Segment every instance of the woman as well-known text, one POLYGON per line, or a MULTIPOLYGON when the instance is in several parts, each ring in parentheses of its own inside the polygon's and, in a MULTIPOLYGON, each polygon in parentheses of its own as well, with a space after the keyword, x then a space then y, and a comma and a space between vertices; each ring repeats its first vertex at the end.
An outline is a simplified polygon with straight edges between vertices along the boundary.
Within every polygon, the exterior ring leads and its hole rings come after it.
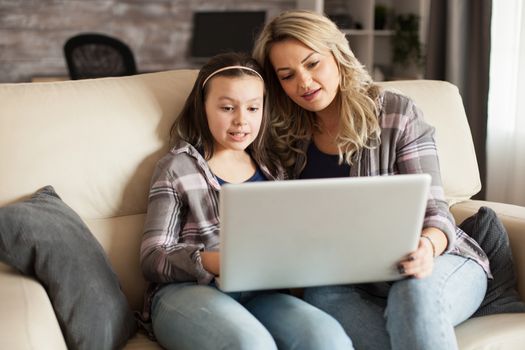
POLYGON ((263 67, 269 91, 269 112, 271 117, 272 135, 276 140, 276 148, 283 163, 293 178, 316 178, 427 173, 433 177, 419 244, 416 250, 399 262, 398 270, 408 278, 396 282, 322 287, 305 289, 304 299, 333 315, 343 326, 357 349, 457 349, 454 326, 470 317, 482 302, 490 273, 487 256, 477 244, 456 226, 444 198, 433 128, 424 122, 421 112, 409 98, 392 92, 381 91, 352 53, 345 36, 332 21, 321 15, 305 11, 289 11, 281 14, 268 23, 262 31, 254 47, 254 56, 263 67))

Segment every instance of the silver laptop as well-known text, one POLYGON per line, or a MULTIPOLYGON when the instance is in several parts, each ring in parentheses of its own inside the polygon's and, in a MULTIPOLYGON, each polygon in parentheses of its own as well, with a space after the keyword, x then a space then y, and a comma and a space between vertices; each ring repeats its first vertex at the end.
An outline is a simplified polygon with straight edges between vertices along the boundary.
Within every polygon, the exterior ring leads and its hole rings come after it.
POLYGON ((225 185, 221 188, 220 197, 221 238, 220 245, 220 275, 216 282, 223 291, 241 291, 265 289, 301 287, 394 280, 401 278, 397 270, 399 260, 417 247, 425 212, 431 178, 428 174, 407 175, 303 180, 271 181, 225 185))

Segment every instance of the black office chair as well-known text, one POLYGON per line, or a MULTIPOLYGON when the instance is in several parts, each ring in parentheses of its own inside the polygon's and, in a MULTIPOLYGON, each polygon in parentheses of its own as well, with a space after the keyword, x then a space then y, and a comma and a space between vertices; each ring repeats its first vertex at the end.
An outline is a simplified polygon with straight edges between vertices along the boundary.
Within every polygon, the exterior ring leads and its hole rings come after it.
POLYGON ((118 39, 103 34, 93 33, 86 33, 74 36, 67 40, 64 46, 64 52, 70 78, 74 80, 81 79, 105 77, 135 75, 137 71, 133 53, 127 45, 118 39))

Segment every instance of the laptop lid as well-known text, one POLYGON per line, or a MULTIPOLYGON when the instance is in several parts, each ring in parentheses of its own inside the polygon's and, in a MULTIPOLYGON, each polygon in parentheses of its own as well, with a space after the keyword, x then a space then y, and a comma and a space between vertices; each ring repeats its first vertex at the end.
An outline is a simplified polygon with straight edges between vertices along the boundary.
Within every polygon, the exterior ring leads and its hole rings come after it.
POLYGON ((425 212, 431 178, 427 173, 406 175, 302 180, 271 181, 224 185, 221 189, 219 210, 221 219, 220 250, 221 260, 219 286, 223 291, 241 291, 263 289, 285 288, 395 280, 401 278, 396 267, 401 258, 417 247, 425 212))

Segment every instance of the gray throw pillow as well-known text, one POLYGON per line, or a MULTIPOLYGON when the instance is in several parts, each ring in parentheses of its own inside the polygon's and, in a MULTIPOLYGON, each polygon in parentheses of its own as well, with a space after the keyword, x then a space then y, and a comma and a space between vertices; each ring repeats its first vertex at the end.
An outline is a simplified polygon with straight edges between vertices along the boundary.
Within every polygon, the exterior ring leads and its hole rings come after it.
POLYGON ((30 199, 0 208, 0 260, 10 265, 26 275, 34 276, 46 289, 52 304, 69 349, 97 350, 122 348, 136 330, 135 320, 113 270, 102 247, 77 214, 59 198, 52 186, 46 186, 35 193, 30 199))
POLYGON ((475 239, 488 256, 493 279, 489 278, 485 298, 473 317, 482 316, 497 313, 510 313, 525 312, 525 304, 521 299, 516 288, 517 283, 513 260, 508 237, 506 230, 494 211, 487 207, 481 207, 476 214, 464 220, 459 226, 464 231, 471 237, 475 239))

